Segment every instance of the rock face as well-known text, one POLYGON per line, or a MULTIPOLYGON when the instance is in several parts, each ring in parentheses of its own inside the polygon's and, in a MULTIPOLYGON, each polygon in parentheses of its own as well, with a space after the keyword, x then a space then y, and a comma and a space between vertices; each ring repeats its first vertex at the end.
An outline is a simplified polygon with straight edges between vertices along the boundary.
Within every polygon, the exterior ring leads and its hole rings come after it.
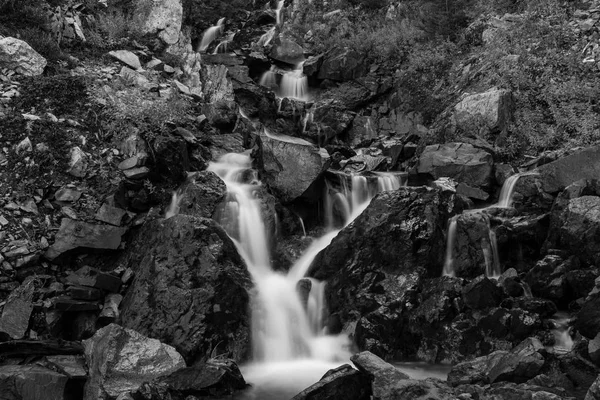
POLYGON ((350 112, 338 102, 333 100, 323 100, 315 103, 312 108, 313 115, 311 124, 309 124, 308 129, 303 132, 302 136, 307 138, 322 146, 328 143, 332 139, 339 136, 348 130, 354 118, 354 114, 350 112))
POLYGON ((455 107, 454 117, 457 127, 464 131, 472 130, 474 127, 478 128, 483 126, 490 130, 503 131, 512 118, 513 101, 511 92, 507 90, 497 89, 493 89, 486 92, 467 96, 460 101, 455 107))
POLYGON ((420 157, 417 169, 418 174, 428 174, 435 179, 442 177, 448 177, 460 182, 476 187, 486 187, 491 184, 493 176, 493 160, 492 155, 481 149, 476 148, 470 144, 454 142, 437 145, 431 145, 426 147, 420 157))
POLYGON ((367 70, 364 56, 353 50, 348 48, 336 48, 326 54, 317 75, 318 79, 327 79, 335 81, 345 81, 358 78, 366 74, 367 70))
POLYGON ((174 346, 190 362, 199 359, 206 359, 216 347, 219 353, 229 352, 234 360, 242 360, 246 355, 249 338, 248 304, 250 299, 247 291, 251 286, 249 275, 233 243, 220 226, 213 220, 182 215, 178 215, 166 220, 158 220, 145 225, 118 264, 134 269, 136 276, 123 301, 121 309, 121 320, 125 326, 174 346))
POLYGON ((363 374, 353 368, 349 364, 345 364, 329 371, 317 382, 304 390, 292 398, 292 400, 324 400, 331 399, 368 400, 371 398, 371 391, 369 387, 369 379, 363 374))
POLYGON ((575 327, 581 334, 589 339, 594 339, 597 334, 600 333, 600 297, 596 294, 590 299, 586 300, 578 314, 575 323, 575 327))
POLYGON ((6 365, 0 367, 0 397, 4 400, 63 400, 65 397, 65 388, 68 380, 67 376, 43 367, 35 365, 6 365))
POLYGON ((159 1, 151 0, 137 0, 136 9, 136 15, 140 17, 140 21, 143 27, 143 32, 148 33, 157 34, 159 38, 167 44, 174 44, 178 42, 182 23, 183 11, 181 0, 163 0, 159 1))
POLYGON ((399 371, 392 365, 386 362, 369 351, 365 351, 351 357, 351 361, 355 364, 360 371, 368 377, 371 384, 372 394, 375 399, 391 398, 393 388, 399 381, 411 378, 399 371))
POLYGON ((420 187, 416 188, 401 188, 397 191, 381 193, 373 199, 365 211, 351 224, 340 232, 328 247, 316 256, 308 275, 327 281, 326 299, 330 309, 330 329, 339 331, 344 324, 357 321, 355 339, 359 347, 387 357, 400 357, 407 348, 402 332, 407 332, 408 326, 402 321, 405 304, 413 302, 422 277, 426 275, 439 276, 443 262, 444 247, 443 233, 437 225, 448 216, 444 214, 453 208, 453 195, 429 188, 420 187))
POLYGON ((283 135, 261 135, 261 141, 262 159, 264 171, 263 181, 268 184, 282 202, 287 203, 303 195, 324 172, 329 166, 329 156, 325 149, 319 149, 308 142, 304 140, 283 135))
POLYGON ((53 260, 65 252, 71 250, 78 248, 111 249, 117 249, 121 241, 121 236, 125 233, 127 229, 108 225, 100 225, 92 224, 67 218, 63 218, 58 233, 56 234, 55 241, 45 254, 46 258, 53 260))
POLYGON ((466 278, 473 278, 486 272, 486 262, 491 262, 491 257, 493 253, 492 245, 490 239, 490 218, 488 214, 484 212, 466 212, 456 217, 456 232, 455 239, 452 245, 453 262, 453 266, 456 276, 466 278))
POLYGON ((597 378, 589 389, 586 395, 584 400, 600 400, 600 374, 598 378, 597 378))
POLYGON ((295 64, 303 58, 303 48, 291 39, 283 37, 277 37, 273 42, 273 46, 270 55, 272 59, 290 64, 295 64))
POLYGON ((90 376, 84 390, 84 400, 102 400, 117 397, 121 394, 138 388, 143 382, 166 375, 185 367, 185 363, 182 357, 173 347, 166 345, 155 339, 150 339, 130 329, 125 329, 115 324, 111 324, 95 332, 97 333, 91 338, 84 341, 85 354, 90 376))
POLYGON ((179 199, 178 213, 198 217, 211 218, 216 209, 218 204, 225 198, 226 190, 225 184, 215 173, 207 171, 203 171, 194 174, 189 177, 187 182, 180 188, 178 193, 179 199))
POLYGON ((508 353, 500 358, 496 364, 490 368, 488 375, 491 383, 498 381, 511 381, 516 383, 520 383, 536 376, 543 367, 545 362, 544 358, 540 353, 544 348, 538 338, 528 338, 508 353))
POLYGON ((21 75, 34 76, 42 74, 45 68, 47 63, 46 59, 39 54, 24 41, 11 37, 0 38, 0 67, 14 70, 21 75))

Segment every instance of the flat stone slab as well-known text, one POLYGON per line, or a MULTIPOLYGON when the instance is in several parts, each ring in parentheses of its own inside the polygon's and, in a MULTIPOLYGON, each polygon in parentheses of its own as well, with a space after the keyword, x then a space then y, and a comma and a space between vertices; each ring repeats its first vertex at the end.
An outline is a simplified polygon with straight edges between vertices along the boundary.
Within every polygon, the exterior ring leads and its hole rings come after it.
POLYGON ((127 65, 136 70, 142 68, 141 64, 138 57, 130 51, 126 50, 118 50, 109 52, 109 55, 121 62, 127 65))
POLYGON ((2 315, 0 318, 0 332, 3 332, 7 334, 13 339, 20 339, 24 337, 29 325, 29 320, 34 306, 28 301, 17 297, 7 301, 3 309, 2 315))
POLYGON ((0 398, 10 400, 14 399, 33 400, 63 400, 65 388, 68 378, 64 375, 46 368, 36 365, 8 365, 4 366, 0 366, 0 398))

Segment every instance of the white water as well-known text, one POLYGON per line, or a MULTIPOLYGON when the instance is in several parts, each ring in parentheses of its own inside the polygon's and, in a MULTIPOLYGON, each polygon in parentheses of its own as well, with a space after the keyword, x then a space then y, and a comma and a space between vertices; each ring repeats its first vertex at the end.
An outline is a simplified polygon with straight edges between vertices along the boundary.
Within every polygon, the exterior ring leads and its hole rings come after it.
POLYGON ((553 334, 555 341, 554 346, 554 350, 560 352, 564 353, 568 352, 573 348, 574 342, 571 336, 570 329, 570 317, 565 313, 560 312, 555 314, 551 320, 554 325, 553 334))
MULTIPOLYGON (((208 170, 215 172, 227 185, 227 201, 219 220, 236 245, 240 254, 244 258, 257 289, 257 293, 252 302, 252 334, 253 362, 241 368, 247 380, 255 385, 268 387, 276 381, 277 391, 283 386, 285 390, 298 391, 315 382, 328 370, 349 360, 349 339, 344 335, 328 335, 324 326, 324 316, 326 312, 324 283, 311 279, 312 286, 305 309, 296 288, 298 281, 304 277, 317 254, 330 244, 339 231, 332 229, 320 238, 315 239, 286 275, 273 271, 270 262, 267 235, 259 201, 254 195, 260 183, 256 178, 256 173, 251 167, 251 160, 248 154, 226 154, 218 161, 210 164, 208 170)), ((379 190, 391 190, 399 188, 401 183, 399 175, 381 174, 368 183, 366 177, 352 176, 352 187, 344 186, 338 194, 349 203, 349 213, 343 224, 349 223, 366 208, 372 198, 379 190)), ((258 389, 253 398, 267 398, 258 389)), ((282 392, 281 398, 292 397, 282 392)))
POLYGON ((276 29, 275 27, 272 27, 260 37, 257 43, 258 46, 264 47, 268 45, 272 40, 274 37, 276 29))
POLYGON ((296 66, 294 70, 285 72, 282 77, 280 91, 281 97, 291 98, 303 101, 309 101, 308 90, 308 78, 303 74, 302 62, 296 66))
POLYGON ((498 207, 507 208, 511 207, 512 205, 515 187, 518 180, 521 176, 521 174, 514 174, 505 180, 500 192, 499 199, 497 205, 498 207))
POLYGON ((308 110, 305 113, 303 120, 303 126, 302 133, 306 133, 307 132, 307 128, 314 122, 314 112, 312 108, 308 110))
POLYGON ((453 251, 457 225, 457 220, 458 216, 453 216, 449 221, 446 242, 446 246, 445 259, 443 271, 443 276, 447 276, 454 277, 455 273, 453 266, 454 260, 453 251))
POLYGON ((180 203, 180 195, 178 190, 177 190, 173 192, 170 204, 169 205, 165 212, 165 219, 168 219, 178 214, 179 213, 180 203))
POLYGON ((276 17, 276 26, 280 26, 282 23, 283 22, 282 17, 282 11, 285 1, 286 0, 280 0, 277 5, 277 7, 275 11, 276 17))
POLYGON ((269 88, 275 91, 278 87, 276 81, 276 77, 275 68, 273 65, 268 71, 264 72, 259 82, 260 85, 269 88))
POLYGON ((228 49, 228 45, 232 42, 235 36, 235 32, 230 34, 229 33, 228 37, 221 41, 215 48, 213 52, 213 54, 220 54, 227 53, 228 49))
POLYGON ((200 44, 198 47, 198 52, 205 52, 211 43, 222 33, 223 29, 223 24, 226 18, 222 18, 218 20, 217 24, 208 28, 204 33, 200 44))

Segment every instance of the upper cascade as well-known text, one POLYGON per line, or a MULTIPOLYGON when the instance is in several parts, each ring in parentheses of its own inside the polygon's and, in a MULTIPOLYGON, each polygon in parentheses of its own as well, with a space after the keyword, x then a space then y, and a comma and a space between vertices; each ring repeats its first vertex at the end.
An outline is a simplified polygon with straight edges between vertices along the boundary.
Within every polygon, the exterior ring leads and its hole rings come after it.
POLYGON ((197 51, 201 52, 205 52, 210 45, 223 31, 223 27, 225 18, 220 18, 216 24, 216 25, 209 27, 203 34, 202 40, 198 47, 197 51))

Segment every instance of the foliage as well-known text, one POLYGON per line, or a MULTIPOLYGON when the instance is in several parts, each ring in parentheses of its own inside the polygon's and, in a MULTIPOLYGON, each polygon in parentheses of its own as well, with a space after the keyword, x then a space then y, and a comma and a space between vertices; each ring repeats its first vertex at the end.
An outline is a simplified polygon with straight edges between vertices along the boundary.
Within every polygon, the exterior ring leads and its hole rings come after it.
POLYGON ((88 18, 88 24, 86 34, 91 44, 97 47, 111 47, 125 39, 137 39, 143 36, 141 22, 137 14, 131 13, 119 8, 114 8, 98 13, 95 16, 88 18))

